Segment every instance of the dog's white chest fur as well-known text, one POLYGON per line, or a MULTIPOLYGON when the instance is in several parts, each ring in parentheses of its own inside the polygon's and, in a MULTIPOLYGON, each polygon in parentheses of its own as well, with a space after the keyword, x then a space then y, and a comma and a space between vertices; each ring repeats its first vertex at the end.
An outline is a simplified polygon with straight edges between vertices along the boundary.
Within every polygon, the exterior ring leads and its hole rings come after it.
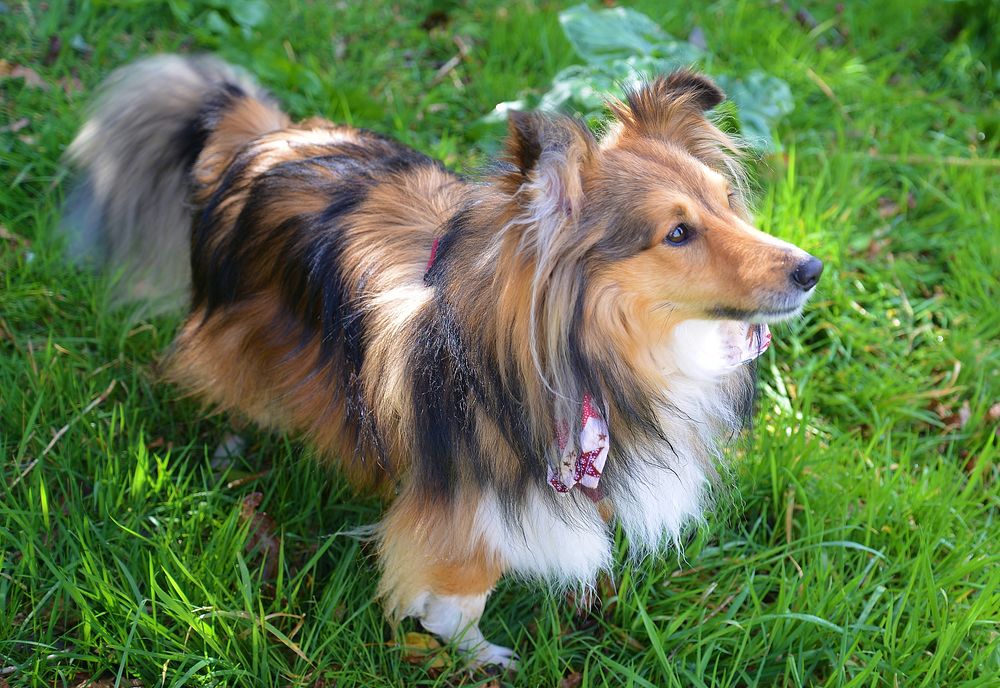
MULTIPOLYGON (((728 359, 726 323, 715 321, 687 321, 678 327, 662 353, 662 367, 669 382, 667 396, 672 406, 683 410, 683 418, 665 408, 660 422, 665 436, 670 439, 670 446, 660 443, 628 448, 631 454, 643 460, 631 464, 626 489, 620 489, 607 497, 635 555, 648 555, 676 542, 687 525, 702 518, 710 481, 708 465, 714 457, 715 431, 720 416, 730 412, 724 405, 717 381, 734 369, 728 359)), ((579 494, 550 495, 541 487, 529 494, 519 529, 507 525, 495 495, 485 495, 475 519, 478 533, 515 573, 531 578, 539 578, 559 586, 592 585, 598 572, 612 564, 613 535, 611 526, 603 521, 596 507, 579 494), (558 500, 573 500, 572 509, 560 510, 558 500)), ((614 434, 609 462, 615 461, 614 434)))

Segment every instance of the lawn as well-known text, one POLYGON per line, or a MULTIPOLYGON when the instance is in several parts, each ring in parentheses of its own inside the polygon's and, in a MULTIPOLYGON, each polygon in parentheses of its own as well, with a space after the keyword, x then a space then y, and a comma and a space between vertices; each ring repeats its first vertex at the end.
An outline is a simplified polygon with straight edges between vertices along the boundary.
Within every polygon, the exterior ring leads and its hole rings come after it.
POLYGON ((244 458, 212 459, 228 424, 157 379, 157 365, 179 318, 107 309, 102 280, 66 264, 56 230, 66 177, 59 158, 82 120, 92 89, 116 66, 150 52, 214 50, 253 71, 298 116, 317 114, 391 134, 461 171, 475 171, 495 148, 495 131, 480 121, 499 102, 546 90, 557 71, 578 61, 558 22, 561 3, 381 0, 361 2, 213 0, 6 1, 0 5, 0 358, 0 685, 499 686, 1000 686, 1000 450, 1000 55, 993 35, 1000 10, 988 1, 807 3, 747 0, 634 4, 674 36, 686 39, 696 28, 712 53, 705 70, 739 74, 761 68, 789 83, 796 107, 774 129, 780 149, 755 162, 759 225, 825 259, 828 271, 801 320, 774 327, 775 346, 762 358, 759 405, 752 436, 731 458, 727 492, 681 552, 621 565, 590 612, 521 582, 504 582, 488 606, 482 629, 492 641, 518 647, 523 662, 513 677, 465 672, 449 650, 421 652, 403 641, 411 621, 394 634, 371 599, 376 579, 370 548, 344 532, 378 519, 378 503, 355 494, 292 438, 250 433, 244 458))

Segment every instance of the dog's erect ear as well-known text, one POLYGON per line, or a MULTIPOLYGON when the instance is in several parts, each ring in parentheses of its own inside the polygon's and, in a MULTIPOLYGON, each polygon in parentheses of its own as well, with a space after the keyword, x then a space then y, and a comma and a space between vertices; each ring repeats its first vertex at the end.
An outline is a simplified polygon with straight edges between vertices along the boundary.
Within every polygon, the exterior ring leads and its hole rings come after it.
POLYGON ((628 132, 640 135, 670 139, 682 133, 685 124, 689 125, 703 119, 703 113, 722 103, 726 96, 721 89, 707 77, 688 70, 678 70, 667 76, 660 76, 638 88, 626 92, 624 101, 614 101, 609 104, 611 111, 628 132))
POLYGON ((545 211, 556 211, 571 215, 578 211, 582 193, 581 173, 597 147, 596 140, 583 122, 566 116, 513 111, 508 115, 509 134, 506 141, 504 158, 512 167, 503 180, 505 190, 513 194, 523 187, 531 188, 532 192, 531 204, 545 211))
POLYGON ((690 102, 704 112, 713 108, 725 100, 725 94, 712 80, 705 76, 688 70, 680 70, 674 72, 664 79, 661 75, 653 84, 663 84, 659 87, 676 98, 681 97, 690 98, 690 102))

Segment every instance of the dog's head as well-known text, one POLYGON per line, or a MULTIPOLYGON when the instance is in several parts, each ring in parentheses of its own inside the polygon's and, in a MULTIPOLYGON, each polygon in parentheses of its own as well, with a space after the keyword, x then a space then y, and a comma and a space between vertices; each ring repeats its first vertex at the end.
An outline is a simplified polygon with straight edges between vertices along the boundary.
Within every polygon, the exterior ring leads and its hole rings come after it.
MULTIPOLYGON (((525 401, 537 415, 572 421, 587 393, 622 416, 631 416, 652 427, 655 402, 671 384, 669 371, 685 369, 676 345, 698 348, 700 342, 682 342, 672 335, 684 321, 734 321, 768 323, 792 317, 801 310, 820 277, 822 263, 811 255, 754 227, 746 205, 739 145, 705 116, 725 96, 712 81, 685 70, 653 80, 610 105, 614 120, 599 141, 579 119, 535 113, 511 113, 504 167, 485 193, 497 202, 477 201, 470 206, 489 240, 467 250, 465 264, 490 273, 493 282, 477 281, 477 313, 496 313, 496 351, 501 358, 514 352, 523 379, 538 383, 526 388, 525 401)), ((713 352, 722 345, 710 326, 703 327, 713 352)), ((751 333, 756 330, 719 324, 715 331, 751 333)), ((542 422, 540 435, 551 432, 551 425, 542 422)))
POLYGON ((536 256, 536 276, 546 291, 560 288, 560 276, 572 264, 587 283, 587 311, 602 310, 633 322, 638 318, 651 327, 687 319, 722 319, 771 322, 797 315, 814 288, 824 267, 817 258, 754 227, 745 204, 738 144, 706 118, 705 113, 725 99, 720 89, 707 78, 684 70, 654 80, 610 105, 615 120, 599 142, 582 123, 567 117, 517 113, 511 115, 507 153, 514 168, 505 179, 526 220, 522 241, 536 256))

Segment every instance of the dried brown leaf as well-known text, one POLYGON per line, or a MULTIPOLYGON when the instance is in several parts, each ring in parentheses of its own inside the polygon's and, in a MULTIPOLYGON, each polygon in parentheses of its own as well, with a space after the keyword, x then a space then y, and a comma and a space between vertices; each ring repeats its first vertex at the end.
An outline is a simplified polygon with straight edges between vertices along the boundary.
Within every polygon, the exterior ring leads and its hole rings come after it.
POLYGON ((0 133, 15 133, 30 125, 30 120, 26 117, 22 117, 4 126, 0 127, 0 133))
POLYGON ((448 653, 443 650, 438 639, 431 635, 418 632, 407 632, 404 636, 402 643, 399 643, 403 651, 402 657, 407 663, 423 665, 433 669, 442 669, 450 665, 450 659, 448 653))
POLYGON ((247 552, 257 551, 263 559, 264 578, 269 579, 273 578, 277 572, 277 566, 281 543, 280 537, 275 535, 276 523, 272 517, 265 513, 257 511, 264 498, 260 492, 249 493, 243 500, 240 509, 240 517, 244 522, 249 524, 249 532, 245 548, 247 552))
POLYGON ((868 260, 873 260, 882 256, 891 244, 891 240, 888 238, 874 238, 869 244, 866 250, 866 256, 868 260))
POLYGON ((965 400, 956 412, 951 406, 946 406, 940 403, 936 405, 935 411, 944 422, 943 433, 947 433, 964 428, 968 422, 971 416, 971 409, 968 401, 965 400))
POLYGON ((50 86, 41 77, 36 71, 28 67, 8 62, 5 60, 0 61, 0 76, 11 78, 19 78, 24 80, 26 86, 37 88, 43 90, 49 90, 50 86))
POLYGON ((972 474, 978 468, 979 462, 979 455, 974 453, 962 452, 961 457, 963 460, 963 469, 965 473, 972 474))
POLYGON ((577 671, 572 671, 561 679, 559 684, 559 688, 578 688, 581 686, 583 679, 582 673, 577 671))
POLYGON ((988 421, 993 422, 1000 421, 1000 401, 992 405, 989 409, 987 413, 987 417, 988 421))
POLYGON ((888 197, 880 197, 878 200, 878 208, 879 216, 883 219, 888 219, 894 217, 900 213, 900 207, 898 203, 888 197))
MULTIPOLYGON (((110 676, 105 676, 95 677, 92 675, 84 672, 80 672, 75 675, 71 684, 75 688, 111 688, 117 684, 116 679, 110 676)), ((137 684, 133 683, 132 685, 142 685, 141 682, 137 684)))

